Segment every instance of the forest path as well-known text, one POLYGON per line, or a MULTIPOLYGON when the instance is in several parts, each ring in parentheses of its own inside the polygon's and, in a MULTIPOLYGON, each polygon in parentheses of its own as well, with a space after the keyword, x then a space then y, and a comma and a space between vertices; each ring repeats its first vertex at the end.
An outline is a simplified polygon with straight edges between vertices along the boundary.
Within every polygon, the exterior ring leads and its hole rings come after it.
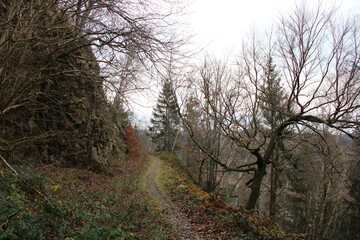
POLYGON ((171 202, 169 198, 160 191, 155 179, 159 173, 159 165, 161 160, 157 157, 152 157, 152 163, 146 177, 146 185, 149 193, 152 198, 155 199, 162 208, 166 209, 166 217, 168 221, 172 226, 173 229, 177 234, 181 240, 199 240, 201 239, 197 231, 193 229, 186 216, 171 202))

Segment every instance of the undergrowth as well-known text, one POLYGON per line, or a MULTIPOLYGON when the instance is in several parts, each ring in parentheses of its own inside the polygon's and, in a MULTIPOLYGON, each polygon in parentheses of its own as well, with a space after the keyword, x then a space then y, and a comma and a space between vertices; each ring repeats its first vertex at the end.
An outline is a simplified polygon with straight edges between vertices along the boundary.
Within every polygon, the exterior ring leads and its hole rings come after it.
POLYGON ((26 169, 22 166, 15 166, 19 174, 17 175, 5 168, 0 166, 0 240, 11 239, 62 239, 67 240, 94 239, 169 239, 173 236, 169 226, 163 220, 160 213, 156 209, 146 193, 138 187, 138 180, 141 173, 139 169, 144 169, 145 162, 136 157, 122 161, 112 167, 111 176, 98 174, 78 169, 59 168, 48 166, 32 169, 26 169))
POLYGON ((192 182, 189 179, 183 168, 179 164, 180 161, 174 156, 170 154, 161 154, 160 157, 163 160, 161 166, 161 177, 160 181, 171 198, 175 202, 182 208, 191 221, 193 225, 198 227, 202 232, 208 235, 210 234, 219 239, 256 240, 294 240, 305 239, 304 235, 288 234, 283 231, 276 222, 269 218, 262 218, 257 216, 251 211, 247 211, 240 209, 236 209, 226 204, 223 200, 213 196, 203 191, 192 182))

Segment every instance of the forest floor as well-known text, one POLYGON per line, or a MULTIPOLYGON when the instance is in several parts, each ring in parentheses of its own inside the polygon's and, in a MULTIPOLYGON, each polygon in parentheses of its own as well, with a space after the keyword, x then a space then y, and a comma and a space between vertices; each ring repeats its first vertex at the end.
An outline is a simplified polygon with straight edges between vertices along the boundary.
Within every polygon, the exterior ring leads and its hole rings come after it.
POLYGON ((14 239, 45 240, 65 239, 70 240, 88 239, 93 240, 103 239, 138 240, 173 240, 177 239, 202 240, 216 240, 220 239, 241 240, 299 240, 304 238, 298 235, 286 234, 271 218, 261 218, 255 215, 253 211, 232 208, 222 200, 201 190, 191 179, 189 175, 174 155, 163 153, 156 157, 143 152, 137 154, 115 159, 109 169, 108 173, 97 173, 74 168, 66 168, 49 165, 31 166, 13 165, 18 174, 14 174, 7 166, 0 164, 0 240, 14 239))

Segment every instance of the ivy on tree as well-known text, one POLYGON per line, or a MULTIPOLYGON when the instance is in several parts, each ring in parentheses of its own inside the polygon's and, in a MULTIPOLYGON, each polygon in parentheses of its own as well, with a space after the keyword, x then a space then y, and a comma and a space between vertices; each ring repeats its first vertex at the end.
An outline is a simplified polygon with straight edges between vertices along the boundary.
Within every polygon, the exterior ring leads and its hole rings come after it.
POLYGON ((168 80, 164 82, 162 90, 159 95, 156 105, 153 110, 153 115, 151 121, 151 125, 153 125, 149 127, 149 134, 153 143, 156 145, 155 150, 156 152, 164 151, 173 152, 176 145, 177 136, 178 136, 180 120, 177 111, 177 102, 171 82, 168 80))

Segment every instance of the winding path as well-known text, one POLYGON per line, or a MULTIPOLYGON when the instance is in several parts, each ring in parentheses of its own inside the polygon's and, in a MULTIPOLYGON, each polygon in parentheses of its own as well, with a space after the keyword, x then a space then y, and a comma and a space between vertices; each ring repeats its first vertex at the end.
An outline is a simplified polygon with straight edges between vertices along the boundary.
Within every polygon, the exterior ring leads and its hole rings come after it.
POLYGON ((155 199, 162 208, 166 209, 167 216, 166 217, 168 221, 172 226, 173 229, 178 235, 181 240, 201 240, 198 233, 192 227, 185 215, 181 213, 181 211, 169 200, 167 196, 164 195, 160 192, 155 180, 158 173, 158 171, 160 160, 158 157, 152 157, 152 163, 146 177, 146 183, 150 196, 155 199))

